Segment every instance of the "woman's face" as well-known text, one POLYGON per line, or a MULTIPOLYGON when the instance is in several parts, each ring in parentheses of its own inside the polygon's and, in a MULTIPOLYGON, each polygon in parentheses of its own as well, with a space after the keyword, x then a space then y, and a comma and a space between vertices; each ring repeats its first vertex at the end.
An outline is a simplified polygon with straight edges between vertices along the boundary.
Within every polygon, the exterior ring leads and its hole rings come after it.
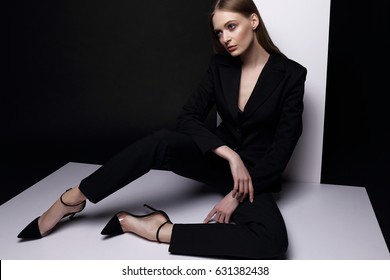
POLYGON ((213 22, 214 32, 217 38, 223 47, 233 56, 239 56, 246 52, 248 48, 252 46, 256 39, 256 35, 254 31, 258 23, 257 18, 254 14, 249 18, 243 16, 242 14, 238 13, 220 10, 217 10, 214 14, 212 21, 213 22))

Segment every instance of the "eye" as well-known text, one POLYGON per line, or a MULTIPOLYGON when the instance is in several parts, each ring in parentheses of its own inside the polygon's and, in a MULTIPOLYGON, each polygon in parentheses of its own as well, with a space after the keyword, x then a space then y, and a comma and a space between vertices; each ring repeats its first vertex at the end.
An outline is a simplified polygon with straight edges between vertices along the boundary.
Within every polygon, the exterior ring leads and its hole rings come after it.
POLYGON ((230 30, 234 30, 237 26, 237 24, 233 23, 229 23, 231 24, 228 24, 227 28, 230 30))
POLYGON ((218 30, 216 32, 215 30, 215 35, 218 39, 219 38, 222 36, 222 31, 218 30))

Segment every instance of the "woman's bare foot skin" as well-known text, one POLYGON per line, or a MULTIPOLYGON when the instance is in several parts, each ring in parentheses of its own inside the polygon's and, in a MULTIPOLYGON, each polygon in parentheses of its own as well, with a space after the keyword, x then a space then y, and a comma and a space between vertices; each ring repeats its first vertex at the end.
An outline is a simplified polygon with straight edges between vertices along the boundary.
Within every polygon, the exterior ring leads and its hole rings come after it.
MULTIPOLYGON (((156 234, 158 229, 161 225, 167 221, 166 217, 160 214, 156 213, 155 215, 139 218, 129 215, 124 212, 117 215, 120 223, 122 227, 123 232, 129 232, 134 233, 142 237, 152 241, 157 241, 156 234)), ((166 223, 160 230, 159 235, 160 242, 169 243, 170 241, 173 225, 170 223, 166 223)))
POLYGON ((41 235, 43 236, 49 233, 62 218, 66 214, 80 211, 84 206, 84 204, 79 204, 87 199, 86 198, 77 187, 63 193, 62 198, 63 202, 69 205, 76 205, 73 207, 67 206, 62 203, 59 198, 46 212, 42 214, 38 221, 38 225, 41 235))

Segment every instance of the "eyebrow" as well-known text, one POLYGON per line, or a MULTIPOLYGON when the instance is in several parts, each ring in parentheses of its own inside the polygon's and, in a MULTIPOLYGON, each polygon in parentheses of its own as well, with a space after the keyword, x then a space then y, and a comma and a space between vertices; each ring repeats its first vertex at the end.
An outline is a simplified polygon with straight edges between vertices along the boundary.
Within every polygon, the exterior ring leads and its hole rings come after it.
MULTIPOLYGON (((233 19, 228 21, 222 26, 225 27, 231 23, 237 21, 236 19, 233 19)), ((220 29, 214 29, 214 31, 220 31, 220 29)))

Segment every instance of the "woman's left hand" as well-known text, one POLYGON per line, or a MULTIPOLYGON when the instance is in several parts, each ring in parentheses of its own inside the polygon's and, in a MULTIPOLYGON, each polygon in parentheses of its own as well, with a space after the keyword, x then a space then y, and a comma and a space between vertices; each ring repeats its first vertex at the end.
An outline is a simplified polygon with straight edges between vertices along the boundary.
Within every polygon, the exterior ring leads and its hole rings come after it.
POLYGON ((252 182, 252 180, 247 168, 243 162, 239 154, 237 153, 229 147, 225 145, 213 149, 213 152, 217 155, 227 160, 229 163, 233 180, 233 190, 232 194, 234 198, 235 198, 241 202, 249 195, 249 201, 253 203, 254 197, 254 188, 252 182))
POLYGON ((233 191, 231 191, 218 203, 217 203, 208 215, 204 221, 204 223, 209 223, 212 219, 217 222, 220 223, 228 223, 230 222, 230 218, 232 214, 240 203, 234 196, 233 198, 233 191))

